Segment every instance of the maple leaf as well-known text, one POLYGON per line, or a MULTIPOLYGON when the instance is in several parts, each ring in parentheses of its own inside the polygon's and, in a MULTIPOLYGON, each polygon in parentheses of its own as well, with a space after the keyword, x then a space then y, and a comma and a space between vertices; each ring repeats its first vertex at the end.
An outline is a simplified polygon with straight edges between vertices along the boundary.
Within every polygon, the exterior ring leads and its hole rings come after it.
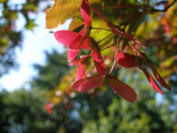
MULTIPOLYGON (((46 11, 46 28, 50 29, 55 28, 60 24, 62 24, 67 20, 70 18, 75 18, 79 16, 80 16, 80 9, 82 1, 83 0, 55 0, 55 1, 54 5, 50 9, 46 11)), ((93 4, 98 3, 101 1, 99 0, 90 0, 88 1, 92 4, 93 2, 93 4)))
POLYGON ((84 23, 82 20, 76 18, 72 20, 69 26, 69 30, 72 31, 81 26, 85 24, 84 23))
POLYGON ((79 13, 80 6, 81 4, 81 0, 56 0, 53 7, 48 10, 47 9, 46 16, 46 28, 50 28, 48 29, 54 28, 58 26, 58 24, 63 24, 67 19, 81 15, 79 13))

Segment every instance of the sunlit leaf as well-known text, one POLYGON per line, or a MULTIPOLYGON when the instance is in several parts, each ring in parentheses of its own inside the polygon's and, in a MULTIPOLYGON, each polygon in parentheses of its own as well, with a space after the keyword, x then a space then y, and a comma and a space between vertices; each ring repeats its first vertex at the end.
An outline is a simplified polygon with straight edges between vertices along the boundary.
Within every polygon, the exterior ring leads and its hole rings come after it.
MULTIPOLYGON (((58 26, 58 24, 63 24, 67 19, 75 17, 80 16, 80 10, 81 2, 83 1, 79 0, 56 0, 54 6, 47 11, 46 14, 46 28, 50 28, 48 29, 54 28, 58 26)), ((101 0, 90 0, 89 2, 91 3, 95 3, 101 0)))
POLYGON ((81 20, 76 18, 75 20, 74 18, 70 24, 69 29, 70 30, 72 31, 79 27, 83 25, 85 23, 81 20))

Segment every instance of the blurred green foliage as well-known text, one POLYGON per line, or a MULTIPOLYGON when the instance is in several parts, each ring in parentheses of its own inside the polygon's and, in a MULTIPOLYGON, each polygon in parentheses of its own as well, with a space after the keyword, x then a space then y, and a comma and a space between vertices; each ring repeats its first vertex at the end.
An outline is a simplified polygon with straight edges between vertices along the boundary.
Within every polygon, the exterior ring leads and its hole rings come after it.
MULTIPOLYGON (((38 77, 31 81, 31 85, 30 89, 20 89, 10 93, 1 90, 0 103, 1 112, 0 115, 1 122, 0 124, 2 128, 0 132, 7 133, 46 133, 80 133, 78 132, 85 133, 132 133, 155 133, 159 132, 166 133, 175 133, 176 131, 177 119, 176 121, 177 113, 176 104, 170 102, 171 98, 174 103, 175 96, 169 98, 163 97, 158 101, 157 101, 155 92, 150 87, 145 79, 145 77, 141 71, 137 75, 133 74, 136 69, 132 71, 127 71, 127 69, 122 69, 118 72, 119 78, 129 84, 133 84, 133 88, 137 88, 136 91, 138 94, 138 101, 134 103, 130 103, 124 100, 112 92, 109 88, 102 91, 98 87, 95 91, 87 93, 80 93, 74 92, 71 97, 65 96, 64 101, 53 108, 53 112, 50 116, 45 109, 45 105, 48 100, 46 92, 52 88, 55 82, 59 83, 59 81, 56 77, 65 70, 68 70, 65 54, 64 55, 58 54, 55 50, 51 53, 47 53, 46 63, 43 65, 35 65, 37 70, 39 73, 38 77), (45 82, 50 81, 52 82, 45 82)), ((164 95, 169 96, 169 93, 164 95)))
POLYGON ((45 91, 31 90, 19 89, 21 90, 17 90, 12 93, 8 93, 7 91, 1 91, 0 96, 1 109, 0 118, 0 126, 1 124, 0 132, 5 133, 34 133, 41 132, 45 133, 52 132, 57 129, 58 129, 58 126, 56 120, 58 118, 54 118, 48 115, 44 108, 47 100, 45 96, 45 91))
POLYGON ((68 66, 66 58, 66 54, 58 54, 58 52, 54 50, 52 51, 54 52, 50 53, 46 52, 46 62, 45 66, 37 64, 34 64, 34 69, 37 70, 38 74, 36 77, 34 77, 31 83, 31 88, 37 88, 43 90, 50 90, 56 87, 59 82, 59 79, 65 75, 68 71, 69 70, 69 66, 68 66))

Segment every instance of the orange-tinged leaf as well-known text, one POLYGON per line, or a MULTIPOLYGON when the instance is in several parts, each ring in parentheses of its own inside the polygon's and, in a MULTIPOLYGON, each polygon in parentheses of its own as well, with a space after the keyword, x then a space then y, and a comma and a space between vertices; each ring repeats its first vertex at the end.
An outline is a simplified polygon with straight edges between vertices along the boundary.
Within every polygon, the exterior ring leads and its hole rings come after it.
MULTIPOLYGON (((55 2, 53 6, 53 7, 48 10, 47 9, 46 16, 46 28, 50 29, 55 28, 60 24, 63 24, 67 19, 71 18, 75 18, 79 16, 80 16, 80 9, 82 0, 55 0, 55 2)), ((101 1, 99 0, 89 0, 89 2, 90 4, 95 3, 97 3, 101 1)))
POLYGON ((56 0, 54 6, 46 12, 46 28, 50 28, 48 29, 54 28, 58 26, 58 24, 63 24, 67 19, 75 17, 80 15, 80 10, 81 0, 56 0))
POLYGON ((71 30, 72 31, 81 26, 85 23, 79 19, 73 19, 69 26, 69 30, 71 30))

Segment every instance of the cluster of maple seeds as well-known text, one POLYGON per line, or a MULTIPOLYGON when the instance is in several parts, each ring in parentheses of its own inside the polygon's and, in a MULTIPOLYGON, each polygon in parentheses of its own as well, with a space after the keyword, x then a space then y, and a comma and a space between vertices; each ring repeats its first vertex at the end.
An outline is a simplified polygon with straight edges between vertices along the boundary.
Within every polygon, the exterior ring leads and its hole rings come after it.
MULTIPOLYGON (((128 85, 124 83, 111 74, 111 72, 107 73, 103 58, 102 59, 100 48, 94 39, 90 37, 91 23, 90 9, 98 15, 107 25, 115 35, 119 35, 126 38, 130 41, 132 41, 139 47, 145 48, 143 44, 142 44, 131 35, 125 32, 121 31, 115 26, 108 21, 101 13, 98 9, 94 8, 90 8, 88 0, 83 0, 81 6, 80 11, 84 21, 84 26, 82 30, 78 33, 71 31, 67 30, 63 30, 55 32, 54 35, 57 41, 61 43, 68 48, 68 60, 71 61, 70 65, 78 65, 77 75, 76 76, 76 81, 71 85, 75 90, 83 92, 86 91, 97 88, 97 87, 105 85, 109 85, 114 91, 117 94, 125 99, 130 102, 134 102, 137 98, 135 91, 128 85), (86 77, 87 60, 92 57, 98 74, 88 77, 86 77), (81 49, 86 49, 91 51, 91 55, 82 55, 79 59, 75 59, 81 49)), ((138 67, 143 71, 147 78, 152 88, 163 95, 163 93, 160 88, 156 82, 150 74, 147 69, 147 67, 151 68, 154 75, 161 85, 169 90, 170 88, 164 81, 159 74, 152 65, 151 61, 147 58, 145 54, 138 51, 135 46, 130 43, 129 44, 135 52, 137 56, 122 52, 117 52, 115 56, 115 61, 120 65, 127 68, 138 67)))

